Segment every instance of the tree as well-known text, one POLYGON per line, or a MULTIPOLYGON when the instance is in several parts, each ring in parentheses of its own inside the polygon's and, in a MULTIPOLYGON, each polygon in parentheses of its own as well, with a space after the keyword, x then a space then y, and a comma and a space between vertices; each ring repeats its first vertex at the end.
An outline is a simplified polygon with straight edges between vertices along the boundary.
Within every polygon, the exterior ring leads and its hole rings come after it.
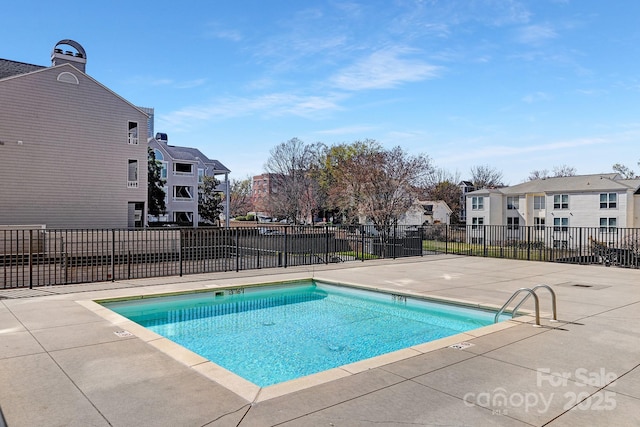
POLYGON ((531 171, 527 180, 531 181, 539 179, 544 179, 552 177, 561 177, 576 176, 576 168, 565 165, 559 166, 554 166, 551 175, 547 169, 537 170, 531 171))
POLYGON ((229 203, 230 217, 234 217, 246 214, 253 209, 251 198, 251 178, 249 177, 241 180, 235 179, 230 180, 229 203))
POLYGON ((222 193, 217 189, 221 182, 213 176, 204 176, 203 181, 198 188, 198 213, 200 218, 204 221, 213 224, 217 224, 223 210, 222 199, 222 193))
POLYGON ((268 209, 272 215, 286 218, 295 223, 303 221, 310 216, 313 221, 313 215, 317 208, 315 194, 317 187, 313 179, 313 171, 317 166, 319 155, 318 151, 319 145, 309 145, 297 138, 293 138, 274 147, 270 152, 270 156, 265 165, 266 172, 270 174, 272 189, 267 201, 268 209))
POLYGON ((460 207, 462 194, 462 191, 458 184, 461 180, 459 172, 451 173, 443 168, 436 168, 429 174, 427 186, 421 190, 420 195, 423 199, 434 200, 443 200, 449 207, 452 211, 450 218, 451 223, 455 223, 459 222, 460 207))
MULTIPOLYGON (((633 179, 638 177, 632 169, 622 164, 618 163, 617 163, 612 166, 613 170, 621 175, 623 179, 633 179)), ((637 165, 640 166, 640 160, 637 165)))
MULTIPOLYGON (((410 155, 406 153, 398 146, 390 150, 364 150, 351 156, 343 163, 338 166, 338 186, 342 192, 342 200, 347 203, 349 208, 354 207, 357 213, 371 221, 380 235, 384 248, 390 234, 391 229, 414 202, 417 194, 416 189, 425 187, 428 176, 433 170, 430 158, 425 155, 410 155)), ((376 144, 370 141, 364 146, 375 148, 376 144)))
POLYGON ((430 191, 429 194, 430 199, 435 200, 444 200, 452 211, 450 218, 450 222, 454 224, 458 223, 460 219, 459 213, 460 214, 462 191, 460 187, 454 182, 446 180, 436 184, 430 191))
POLYGON ((541 170, 534 170, 530 172, 527 181, 532 181, 540 179, 545 179, 549 177, 549 172, 546 168, 541 170))
POLYGON ((153 216, 158 216, 166 212, 165 198, 166 194, 163 188, 166 182, 161 177, 161 163, 156 159, 154 151, 150 146, 148 149, 148 213, 153 216))
POLYGON ((355 171, 346 166, 354 157, 369 155, 383 151, 382 146, 376 141, 368 139, 366 140, 340 144, 325 148, 322 154, 317 175, 320 192, 325 196, 324 207, 333 212, 334 216, 339 218, 339 222, 358 223, 358 216, 356 194, 358 193, 362 179, 355 171))
POLYGON ((558 166, 554 166, 553 171, 553 176, 556 177, 564 177, 575 176, 576 174, 576 169, 575 167, 571 167, 563 164, 564 165, 558 166))
POLYGON ((488 165, 480 165, 478 166, 471 167, 471 180, 475 188, 479 189, 486 188, 493 188, 505 186, 502 181, 503 177, 502 173, 494 168, 488 165))

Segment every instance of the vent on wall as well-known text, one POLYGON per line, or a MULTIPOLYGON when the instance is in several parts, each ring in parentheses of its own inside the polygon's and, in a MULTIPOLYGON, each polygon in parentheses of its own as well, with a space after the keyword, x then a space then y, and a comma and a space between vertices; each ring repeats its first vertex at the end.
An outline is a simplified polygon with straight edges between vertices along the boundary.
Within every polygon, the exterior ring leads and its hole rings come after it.
POLYGON ((73 84, 79 84, 79 80, 78 79, 73 73, 69 72, 62 72, 57 76, 57 80, 61 82, 73 84))

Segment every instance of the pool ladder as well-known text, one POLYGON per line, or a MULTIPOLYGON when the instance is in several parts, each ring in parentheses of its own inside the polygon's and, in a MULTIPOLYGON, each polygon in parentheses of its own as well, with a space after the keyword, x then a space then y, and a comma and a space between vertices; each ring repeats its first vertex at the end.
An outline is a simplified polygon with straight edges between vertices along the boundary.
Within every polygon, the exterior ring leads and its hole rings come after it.
POLYGON ((521 288, 515 291, 512 295, 496 314, 494 319, 494 323, 497 323, 500 317, 511 302, 521 293, 526 292, 526 294, 514 308, 512 311, 512 318, 514 318, 519 308, 527 301, 530 296, 532 296, 534 300, 535 310, 535 326, 540 326, 539 299, 536 291, 541 288, 547 289, 551 295, 553 321, 557 321, 556 298, 556 294, 550 286, 542 284, 531 288, 521 288))

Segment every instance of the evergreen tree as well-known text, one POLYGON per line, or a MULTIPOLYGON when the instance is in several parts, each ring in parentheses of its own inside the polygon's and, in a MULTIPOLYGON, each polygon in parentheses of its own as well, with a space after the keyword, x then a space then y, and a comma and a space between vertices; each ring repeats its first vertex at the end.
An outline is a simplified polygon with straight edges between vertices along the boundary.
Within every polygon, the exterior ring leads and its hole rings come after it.
POLYGON ((222 194, 217 188, 221 182, 213 176, 204 176, 203 181, 198 188, 198 214, 203 221, 213 224, 218 224, 220 215, 223 211, 222 194))
POLYGON ((158 216, 166 212, 165 195, 164 186, 165 182, 161 177, 161 163, 156 159, 154 151, 149 146, 148 151, 148 213, 153 216, 158 216))

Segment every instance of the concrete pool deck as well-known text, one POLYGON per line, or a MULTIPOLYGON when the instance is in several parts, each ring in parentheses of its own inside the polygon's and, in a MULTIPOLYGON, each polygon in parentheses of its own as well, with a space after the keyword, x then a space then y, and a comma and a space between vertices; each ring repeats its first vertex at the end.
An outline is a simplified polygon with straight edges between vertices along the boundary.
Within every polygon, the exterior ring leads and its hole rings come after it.
POLYGON ((640 425, 640 270, 441 255, 419 258, 358 262, 279 269, 258 270, 25 289, 0 289, 0 407, 8 426, 144 426, 399 425, 494 425, 505 426, 640 425), (461 300, 500 307, 517 288, 548 284, 558 295, 558 323, 549 322, 550 302, 547 292, 540 292, 543 328, 518 321, 479 334, 473 332, 391 356, 375 364, 334 371, 320 379, 300 379, 304 386, 247 392, 246 384, 237 385, 233 377, 226 383, 214 365, 143 331, 95 310, 91 300, 270 282, 310 277, 438 298, 461 300))

